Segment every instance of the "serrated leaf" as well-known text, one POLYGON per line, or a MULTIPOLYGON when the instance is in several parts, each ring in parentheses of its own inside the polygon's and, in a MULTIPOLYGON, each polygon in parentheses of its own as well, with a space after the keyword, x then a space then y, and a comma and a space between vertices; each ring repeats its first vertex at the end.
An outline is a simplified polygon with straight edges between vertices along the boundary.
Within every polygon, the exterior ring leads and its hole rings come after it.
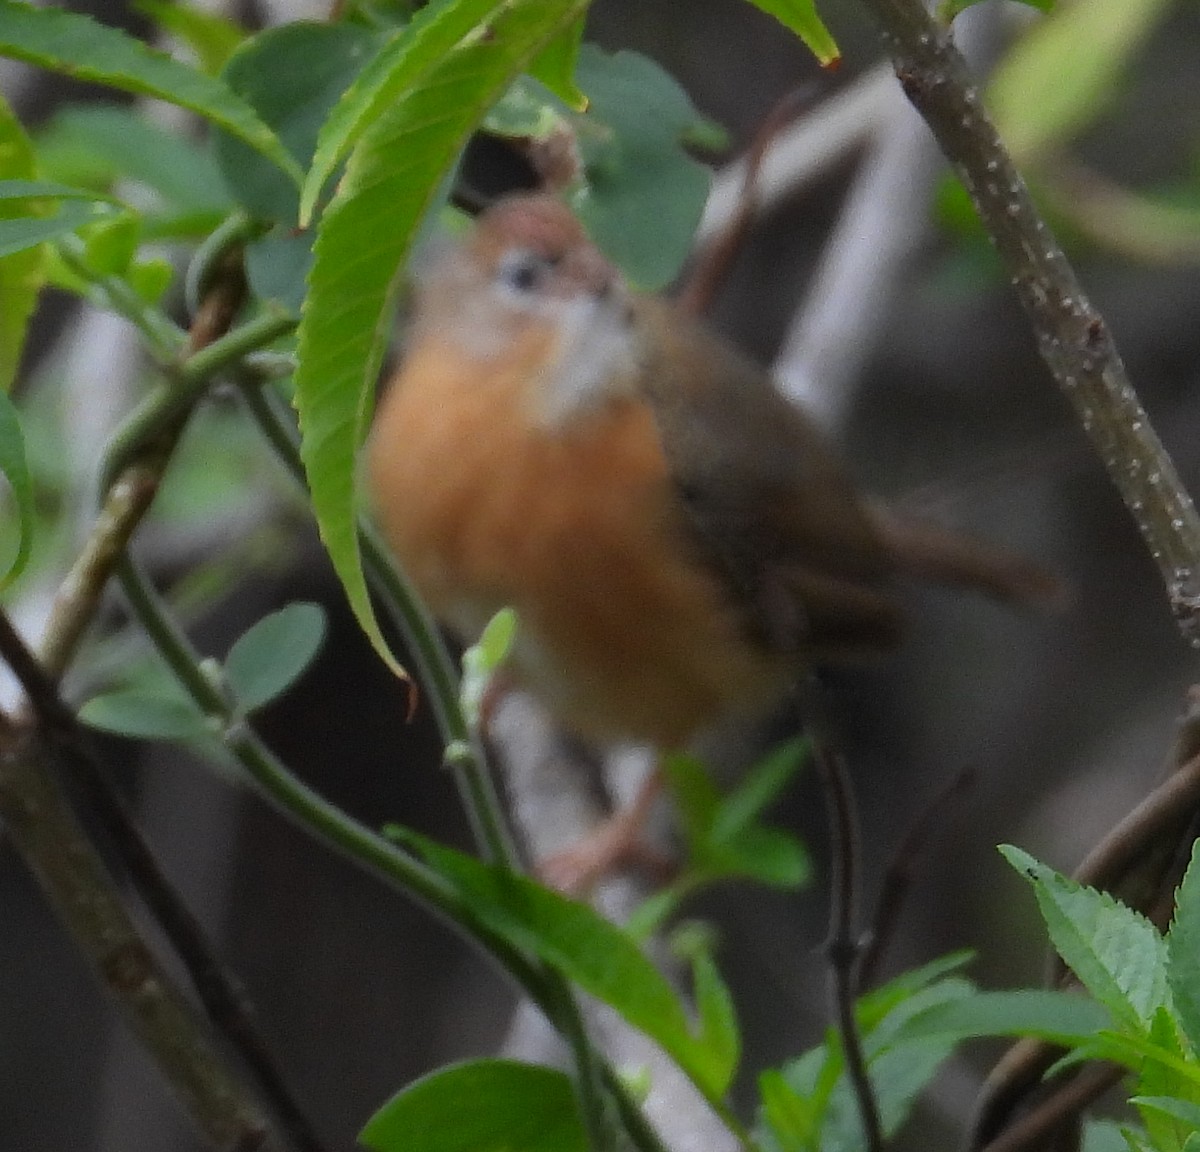
POLYGON ((1138 1095, 1130 1098, 1129 1103, 1135 1106, 1154 1110, 1190 1126, 1193 1130, 1200 1131, 1200 1104, 1179 1099, 1175 1097, 1138 1095))
POLYGON ((1177 893, 1173 920, 1167 935, 1167 973, 1175 1011, 1181 1027, 1196 1053, 1200 1053, 1200 840, 1193 844, 1191 860, 1177 893))
POLYGON ((116 179, 137 181, 156 192, 167 209, 183 212, 225 212, 234 204, 210 155, 200 144, 158 125, 132 107, 112 105, 63 108, 37 136, 39 162, 44 172, 68 183, 107 188, 116 179))
POLYGON ((1027 989, 1014 991, 982 992, 931 1007, 907 1023, 906 1034, 913 1036, 944 1034, 960 1039, 981 1036, 1032 1036, 1069 1047, 1080 1043, 1101 1029, 1112 1027, 1112 1019, 1108 1011, 1089 997, 1050 990, 1027 989))
POLYGON ((0 577, 0 591, 12 584, 25 568, 31 552, 35 523, 34 493, 26 455, 24 438, 18 414, 7 392, 0 389, 0 473, 7 479, 12 499, 17 511, 19 528, 17 551, 7 569, 0 577))
POLYGON ((435 870, 454 885, 475 916, 518 947, 531 952, 560 970, 585 991, 607 1003, 630 1023, 660 1044, 711 1101, 720 1097, 728 1078, 728 1055, 712 1051, 693 1034, 683 1008, 671 985, 628 936, 585 904, 572 901, 506 869, 485 864, 402 828, 393 833, 414 849, 435 870))
POLYGON ((233 52, 248 35, 245 29, 218 13, 205 11, 185 3, 176 3, 165 0, 133 0, 132 7, 148 15, 162 28, 176 37, 195 52, 204 71, 210 74, 218 73, 233 52))
POLYGON ((241 636, 231 648, 224 664, 225 677, 238 706, 245 714, 254 711, 282 694, 305 671, 320 649, 326 630, 325 612, 320 605, 313 603, 293 603, 261 619, 241 636))
POLYGON ((823 68, 836 68, 840 61, 840 52, 834 39, 819 17, 813 0, 752 0, 756 7, 773 16, 803 40, 823 68))
POLYGON ((375 1113, 360 1134, 358 1141, 374 1152, 587 1152, 588 1142, 578 1114, 572 1082, 560 1071, 506 1060, 487 1059, 446 1066, 410 1084, 375 1113))
MULTIPOLYGON (((11 387, 19 365, 29 321, 35 307, 45 276, 44 250, 38 246, 0 256, 0 393, 7 393, 11 387)), ((36 174, 33 148, 21 124, 0 95, 0 176, 9 184, 31 181, 36 174)), ((0 204, 0 222, 11 216, 22 215, 26 210, 17 205, 0 204)))
POLYGON ((97 728, 129 738, 189 742, 211 738, 212 732, 204 716, 190 699, 179 695, 131 689, 94 696, 80 708, 79 717, 83 722, 97 728))
POLYGON ((656 290, 673 280, 690 251, 693 237, 707 198, 712 172, 685 152, 682 138, 701 117, 677 82, 651 60, 634 52, 607 53, 593 45, 584 43, 577 58, 576 81, 589 98, 588 112, 577 119, 577 139, 586 179, 568 191, 569 202, 595 242, 638 288, 656 290))
POLYGON ((341 98, 321 129, 301 194, 299 219, 303 227, 310 222, 317 200, 334 171, 365 132, 395 101, 412 91, 427 87, 431 76, 444 65, 454 50, 478 41, 481 32, 504 7, 504 0, 435 0, 420 10, 409 24, 392 32, 341 98))
POLYGON ((397 274, 419 223, 469 134, 489 106, 544 45, 572 23, 586 9, 586 0, 509 0, 488 24, 490 36, 480 35, 461 43, 420 76, 420 82, 401 93, 358 142, 333 200, 320 221, 309 290, 298 334, 299 365, 295 380, 295 401, 300 417, 303 459, 321 535, 358 621, 378 653, 394 671, 400 672, 375 619, 361 568, 355 512, 354 459, 369 422, 375 384, 390 330, 397 274))
POLYGON ((1055 948, 1088 991, 1109 1010, 1119 1024, 1144 1033, 1156 1009, 1169 995, 1166 973, 1166 943, 1150 921, 1118 903, 1113 897, 1074 883, 1013 846, 1001 846, 1000 852, 1032 885, 1055 948))
POLYGON ((1044 152, 1069 139, 1103 110, 1107 102, 1120 91, 1119 79, 1128 62, 1169 7, 1170 0, 1081 0, 1057 7, 1051 16, 1036 23, 998 63, 988 88, 987 101, 1002 138, 1018 163, 1029 164, 1044 152))
MULTIPOLYGON (((1139 1070, 1136 1079, 1136 1089, 1139 1095, 1154 1097, 1169 1097, 1181 1100, 1200 1101, 1195 1080, 1178 1074, 1175 1070, 1161 1062, 1151 1060, 1145 1062, 1139 1070)), ((1149 1039, 1150 1043, 1176 1060, 1186 1062, 1186 1058, 1174 1020, 1164 1007, 1160 1007, 1153 1018, 1149 1039)), ((1151 1141, 1158 1148, 1178 1148, 1188 1133, 1179 1131, 1175 1118, 1151 1110, 1142 1113, 1142 1120, 1151 1141)))
MULTIPOLYGON (((222 79, 275 131, 283 147, 299 166, 306 167, 312 157, 322 125, 381 40, 378 32, 350 23, 329 24, 298 21, 274 27, 245 42, 229 59, 222 79)), ((236 137, 219 133, 213 141, 214 156, 229 188, 240 204, 256 217, 296 225, 300 190, 273 166, 264 163, 236 137)))
POLYGON ((547 45, 529 65, 529 74, 546 87, 575 112, 584 112, 588 104, 588 98, 575 83, 575 71, 585 26, 585 18, 581 16, 577 21, 547 45))
POLYGON ((299 183, 303 173, 268 127, 262 123, 252 109, 220 81, 183 64, 116 29, 98 23, 89 17, 55 8, 34 8, 17 0, 0 0, 0 54, 73 76, 137 94, 155 97, 188 109, 244 140, 299 183))

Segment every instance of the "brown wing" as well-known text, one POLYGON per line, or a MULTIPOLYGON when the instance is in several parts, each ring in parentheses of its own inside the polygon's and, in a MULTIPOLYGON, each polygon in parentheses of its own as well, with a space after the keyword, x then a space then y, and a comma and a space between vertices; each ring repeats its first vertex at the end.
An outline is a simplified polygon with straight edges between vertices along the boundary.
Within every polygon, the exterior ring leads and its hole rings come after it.
POLYGON ((643 375, 690 532, 702 560, 717 571, 744 612, 749 635, 772 650, 805 653, 819 660, 851 656, 891 647, 899 637, 899 611, 885 587, 893 566, 891 555, 843 469, 816 429, 778 393, 764 372, 711 333, 658 299, 638 298, 634 310, 649 360, 643 375))

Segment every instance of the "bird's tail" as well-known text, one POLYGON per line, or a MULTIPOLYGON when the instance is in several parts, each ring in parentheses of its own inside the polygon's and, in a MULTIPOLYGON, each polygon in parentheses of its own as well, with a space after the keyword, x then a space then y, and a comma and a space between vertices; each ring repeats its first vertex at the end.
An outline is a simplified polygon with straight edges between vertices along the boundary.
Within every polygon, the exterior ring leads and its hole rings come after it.
POLYGON ((1044 611, 1062 609, 1069 600, 1069 587, 1062 579, 1042 566, 1022 557, 1001 551, 933 525, 900 518, 875 506, 872 510, 878 528, 893 555, 899 572, 927 582, 967 588, 999 601, 1044 611))

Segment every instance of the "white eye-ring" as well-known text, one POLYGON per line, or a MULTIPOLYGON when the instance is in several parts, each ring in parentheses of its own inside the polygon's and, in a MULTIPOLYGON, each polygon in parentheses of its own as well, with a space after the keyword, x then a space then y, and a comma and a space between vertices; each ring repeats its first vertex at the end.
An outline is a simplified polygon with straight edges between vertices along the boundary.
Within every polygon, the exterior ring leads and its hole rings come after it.
POLYGON ((551 261, 527 249, 516 249, 503 254, 498 266, 496 276, 497 281, 519 294, 525 294, 535 291, 543 282, 546 275, 552 267, 551 261))

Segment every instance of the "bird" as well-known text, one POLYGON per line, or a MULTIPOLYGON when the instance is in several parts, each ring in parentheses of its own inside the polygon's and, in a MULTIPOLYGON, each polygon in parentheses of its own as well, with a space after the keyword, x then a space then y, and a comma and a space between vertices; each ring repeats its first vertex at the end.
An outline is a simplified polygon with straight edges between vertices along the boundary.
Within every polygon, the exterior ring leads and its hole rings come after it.
MULTIPOLYGON (((472 638, 504 606, 515 609, 519 626, 505 668, 568 732, 596 746, 638 741, 665 753, 683 749, 720 724, 765 714, 801 674, 886 653, 900 643, 905 624, 895 581, 904 574, 1022 603, 1050 602, 1060 593, 1056 580, 1032 564, 927 526, 905 525, 865 498, 822 433, 758 365, 705 325, 661 296, 634 291, 561 200, 545 192, 503 198, 481 214, 467 235, 437 258, 419 283, 403 360, 381 397, 367 447, 367 480, 378 522, 395 557, 439 621, 463 638, 472 638)), ((564 887, 583 888, 608 866, 604 854, 628 852, 657 777, 623 821, 618 816, 577 870, 563 869, 564 887)))

